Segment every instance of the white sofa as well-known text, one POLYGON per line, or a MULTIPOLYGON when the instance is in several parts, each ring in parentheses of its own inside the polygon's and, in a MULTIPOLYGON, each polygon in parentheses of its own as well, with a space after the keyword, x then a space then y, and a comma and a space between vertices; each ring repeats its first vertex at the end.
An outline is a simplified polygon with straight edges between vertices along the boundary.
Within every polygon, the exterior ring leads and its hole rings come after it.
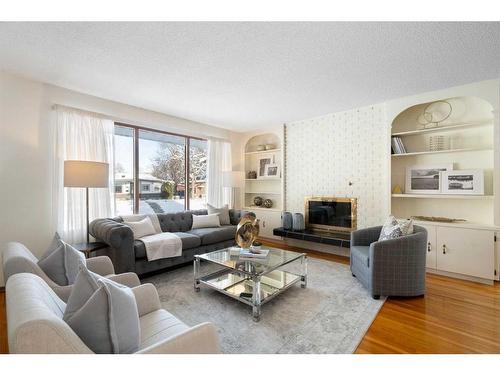
MULTIPOLYGON (((9 242, 6 246, 3 252, 3 268, 5 281, 13 275, 20 273, 32 273, 42 278, 56 293, 63 301, 67 301, 72 289, 72 285, 62 286, 57 284, 49 278, 41 268, 37 265, 38 259, 23 244, 16 242, 9 242)), ((86 264, 88 269, 93 272, 127 286, 132 287, 140 285, 140 281, 138 277, 135 273, 129 272, 116 275, 113 265, 109 257, 105 256, 99 256, 86 259, 86 264)))
MULTIPOLYGON (((6 287, 7 320, 9 353, 63 353, 73 354, 78 353, 91 354, 92 352, 72 330, 62 318, 66 305, 47 284, 40 277, 30 273, 22 273, 9 276, 6 287)), ((216 353, 220 353, 218 336, 215 326, 210 323, 203 323, 193 327, 189 327, 161 307, 159 298, 155 287, 151 283, 132 288, 136 299, 140 318, 141 336, 141 345, 137 353, 145 353, 162 354, 166 353, 181 354, 216 353)))

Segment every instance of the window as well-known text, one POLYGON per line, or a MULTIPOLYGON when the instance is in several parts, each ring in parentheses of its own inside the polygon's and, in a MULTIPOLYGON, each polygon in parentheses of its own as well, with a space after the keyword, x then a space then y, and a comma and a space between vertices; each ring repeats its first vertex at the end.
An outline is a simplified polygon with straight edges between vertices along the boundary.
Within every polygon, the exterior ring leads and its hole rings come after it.
POLYGON ((165 212, 176 212, 188 209, 200 209, 206 206, 207 141, 199 139, 130 126, 125 124, 115 124, 115 179, 117 207, 117 214, 165 212), (141 187, 134 198, 134 181, 141 187))
POLYGON ((134 163, 134 129, 127 127, 115 125, 114 145, 115 151, 115 163, 114 167, 115 177, 115 197, 116 215, 123 215, 132 214, 134 211, 134 191, 133 187, 134 163))

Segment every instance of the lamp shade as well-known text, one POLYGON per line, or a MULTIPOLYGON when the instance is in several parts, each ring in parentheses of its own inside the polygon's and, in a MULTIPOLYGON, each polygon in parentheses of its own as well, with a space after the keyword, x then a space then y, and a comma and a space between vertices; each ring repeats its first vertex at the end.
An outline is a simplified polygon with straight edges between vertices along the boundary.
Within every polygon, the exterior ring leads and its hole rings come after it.
POLYGON ((223 173, 223 187, 240 188, 244 187, 244 172, 240 171, 226 171, 224 172, 223 173))
POLYGON ((109 164, 101 162, 73 160, 66 160, 64 163, 64 187, 71 187, 100 188, 108 187, 109 183, 109 164))

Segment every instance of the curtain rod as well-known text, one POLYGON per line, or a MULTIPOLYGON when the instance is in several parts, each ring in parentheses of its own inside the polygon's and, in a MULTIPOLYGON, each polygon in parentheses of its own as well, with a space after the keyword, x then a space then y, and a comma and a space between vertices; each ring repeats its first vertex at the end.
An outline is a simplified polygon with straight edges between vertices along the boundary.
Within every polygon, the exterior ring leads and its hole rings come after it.
MULTIPOLYGON (((56 110, 59 108, 64 109, 86 113, 99 117, 111 120, 115 122, 122 123, 126 125, 127 124, 134 126, 134 121, 132 121, 114 116, 109 115, 98 112, 88 110, 70 106, 55 103, 51 107, 52 110, 56 110)), ((202 137, 208 140, 213 140, 229 142, 229 139, 211 136, 204 136, 202 137)), ((190 137, 189 136, 200 138, 200 136, 194 135, 189 134, 178 134, 178 135, 190 137)), ((161 129, 157 129, 146 126, 140 126, 148 129, 152 131, 157 130, 163 130, 161 129)), ((171 130, 170 132, 175 133, 177 130, 171 130)), ((169 129, 163 131, 169 132, 169 129)))

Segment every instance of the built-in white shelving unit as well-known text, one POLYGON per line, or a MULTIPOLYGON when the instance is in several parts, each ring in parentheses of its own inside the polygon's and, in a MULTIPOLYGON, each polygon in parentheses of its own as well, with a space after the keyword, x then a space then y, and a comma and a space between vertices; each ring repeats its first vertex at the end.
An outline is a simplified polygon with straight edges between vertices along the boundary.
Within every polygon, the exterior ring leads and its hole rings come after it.
POLYGON ((494 121, 491 104, 478 97, 463 96, 443 99, 450 103, 453 109, 449 118, 434 127, 423 128, 419 122, 422 118, 422 113, 429 103, 418 104, 405 109, 396 116, 392 122, 391 137, 399 137, 404 145, 407 153, 391 155, 391 189, 398 185, 404 193, 391 193, 391 213, 401 219, 415 216, 424 216, 445 217, 462 220, 456 222, 416 221, 415 223, 426 228, 428 234, 427 255, 426 265, 429 272, 471 280, 491 283, 493 279, 498 279, 495 262, 496 234, 499 228, 495 226, 495 217, 494 172, 495 166, 494 121), (406 172, 408 167, 429 167, 434 168, 451 165, 454 170, 469 170, 480 169, 484 171, 484 195, 452 194, 417 194, 413 191, 406 192, 406 172), (430 136, 445 136, 445 149, 437 151, 430 150, 430 136))
POLYGON ((246 176, 245 183, 243 208, 254 212, 260 220, 260 236, 264 237, 278 239, 272 234, 273 229, 281 226, 281 212, 283 209, 283 177, 282 134, 278 133, 270 132, 269 133, 257 134, 250 137, 246 142, 244 146, 244 167, 246 176), (273 164, 279 167, 279 172, 277 177, 268 177, 263 175, 265 164, 273 164), (269 198, 273 204, 271 208, 267 208, 263 206, 255 206, 254 201, 255 197, 260 197, 264 200, 269 198), (257 179, 252 179, 248 178, 248 173, 254 170, 257 174, 257 179), (273 148, 266 150, 257 150, 266 146, 273 148))

